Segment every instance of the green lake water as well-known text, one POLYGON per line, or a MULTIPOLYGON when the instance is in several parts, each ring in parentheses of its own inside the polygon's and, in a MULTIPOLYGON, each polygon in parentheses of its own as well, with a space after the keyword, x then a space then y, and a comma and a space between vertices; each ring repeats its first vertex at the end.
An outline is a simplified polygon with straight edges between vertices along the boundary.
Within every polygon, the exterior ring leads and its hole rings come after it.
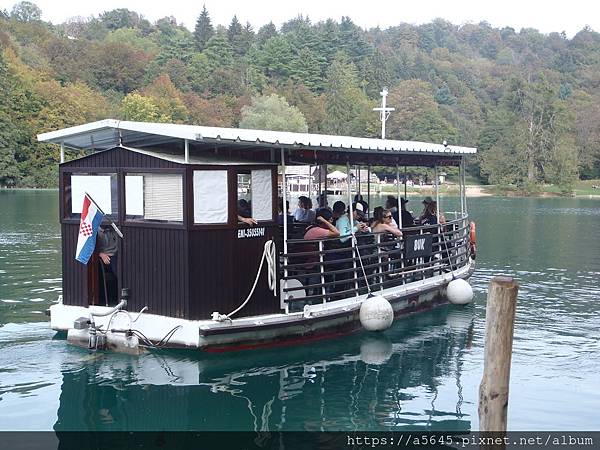
MULTIPOLYGON (((138 357, 109 353, 92 353, 55 338, 44 312, 61 293, 60 231, 58 223, 58 193, 54 191, 0 191, 0 430, 96 431, 153 430, 337 431, 478 430, 478 389, 482 374, 486 289, 491 276, 503 274, 517 278, 520 284, 511 377, 508 425, 510 430, 599 430, 600 426, 600 200, 587 199, 476 198, 469 201, 469 213, 477 223, 478 245, 477 269, 472 280, 476 301, 467 307, 450 306, 397 321, 389 331, 376 335, 366 333, 294 347, 214 355, 191 351, 154 352, 138 357)), ((456 209, 457 199, 442 200, 445 211, 456 209)), ((418 207, 416 199, 408 205, 418 207)))

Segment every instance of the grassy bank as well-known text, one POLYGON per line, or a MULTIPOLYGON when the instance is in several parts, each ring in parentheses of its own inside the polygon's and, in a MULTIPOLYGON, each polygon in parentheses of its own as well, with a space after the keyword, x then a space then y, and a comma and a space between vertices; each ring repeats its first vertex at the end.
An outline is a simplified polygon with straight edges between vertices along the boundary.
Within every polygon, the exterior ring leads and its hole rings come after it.
MULTIPOLYGON (((572 190, 567 190, 555 185, 537 185, 530 189, 521 188, 516 186, 496 185, 467 184, 467 195, 471 197, 480 196, 521 196, 542 197, 546 196, 583 197, 590 197, 588 196, 600 197, 600 180, 584 180, 576 182, 572 190)), ((406 191, 409 196, 413 195, 430 196, 435 195, 435 187, 430 185, 417 187, 411 186, 407 187, 406 191)), ((440 186, 440 195, 459 195, 459 190, 458 185, 454 184, 444 184, 440 186)), ((396 195, 397 189, 395 185, 389 184, 387 185, 381 185, 381 195, 396 195)), ((404 186, 401 184, 400 191, 401 195, 404 195, 404 186)))
POLYGON ((557 185, 536 185, 528 189, 516 186, 496 185, 484 185, 478 186, 484 195, 507 196, 521 196, 544 197, 544 196, 585 197, 591 196, 600 197, 600 180, 582 180, 576 182, 571 190, 567 190, 557 185))

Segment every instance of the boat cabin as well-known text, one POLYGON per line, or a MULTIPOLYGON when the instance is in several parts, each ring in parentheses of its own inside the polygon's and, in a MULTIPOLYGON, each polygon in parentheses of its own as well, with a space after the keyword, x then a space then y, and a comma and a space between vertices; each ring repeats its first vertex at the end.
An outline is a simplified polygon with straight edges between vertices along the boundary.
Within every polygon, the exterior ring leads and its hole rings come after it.
MULTIPOLYGON (((63 243, 63 303, 71 305, 117 305, 122 287, 130 289, 129 308, 134 311, 147 306, 153 314, 196 320, 209 318, 212 311, 234 309, 247 294, 254 280, 255 268, 248 265, 262 255, 264 242, 277 236, 277 164, 238 160, 227 156, 193 155, 185 161, 184 156, 163 151, 116 146, 60 165, 60 214, 63 243), (115 269, 116 287, 104 289, 105 279, 112 275, 104 272, 98 258, 92 258, 87 266, 74 259, 77 242, 81 209, 86 191, 106 214, 105 222, 110 219, 120 228, 124 237, 118 240, 115 269), (251 207, 250 213, 258 224, 251 227, 238 220, 238 203, 245 199, 251 207)), ((245 312, 249 314, 264 314, 278 311, 279 303, 253 302, 245 312)), ((256 298, 270 300, 265 283, 259 283, 256 298)))

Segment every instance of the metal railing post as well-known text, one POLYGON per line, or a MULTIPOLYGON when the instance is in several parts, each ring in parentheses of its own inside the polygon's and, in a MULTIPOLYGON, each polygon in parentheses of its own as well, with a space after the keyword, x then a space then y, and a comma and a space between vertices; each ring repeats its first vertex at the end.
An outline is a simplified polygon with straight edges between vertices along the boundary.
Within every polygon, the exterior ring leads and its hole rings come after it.
POLYGON ((359 295, 358 288, 357 271, 357 267, 355 258, 356 240, 354 230, 353 208, 352 203, 352 196, 350 178, 350 166, 348 160, 346 164, 347 174, 347 190, 349 205, 349 221, 351 229, 351 251, 353 266, 354 282, 356 294, 357 298, 359 295))
POLYGON ((319 241, 319 259, 320 273, 321 287, 321 291, 323 296, 323 300, 322 301, 324 305, 326 303, 326 299, 325 295, 326 295, 325 281, 324 274, 324 266, 323 264, 324 260, 323 255, 323 241, 319 241))
POLYGON ((378 272, 380 273, 379 280, 380 286, 380 290, 383 291, 383 284, 384 280, 382 262, 381 253, 381 249, 380 245, 381 241, 381 235, 377 233, 376 238, 378 257, 378 272))

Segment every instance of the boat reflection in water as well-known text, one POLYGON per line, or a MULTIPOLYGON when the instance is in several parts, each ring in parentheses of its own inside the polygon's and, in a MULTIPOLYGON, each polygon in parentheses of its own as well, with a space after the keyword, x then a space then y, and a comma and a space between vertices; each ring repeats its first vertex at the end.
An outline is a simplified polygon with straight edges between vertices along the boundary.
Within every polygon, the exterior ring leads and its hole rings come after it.
POLYGON ((154 352, 136 357, 112 353, 96 353, 82 357, 82 368, 63 372, 63 383, 55 431, 143 431, 147 430, 242 431, 344 431, 356 430, 385 431, 416 429, 467 432, 471 427, 469 417, 461 411, 462 403, 461 370, 465 352, 469 351, 473 335, 474 309, 470 307, 447 306, 397 322, 386 334, 361 333, 339 339, 288 348, 279 348, 214 355, 168 352, 154 352), (446 410, 436 410, 436 404, 444 404, 446 410))

